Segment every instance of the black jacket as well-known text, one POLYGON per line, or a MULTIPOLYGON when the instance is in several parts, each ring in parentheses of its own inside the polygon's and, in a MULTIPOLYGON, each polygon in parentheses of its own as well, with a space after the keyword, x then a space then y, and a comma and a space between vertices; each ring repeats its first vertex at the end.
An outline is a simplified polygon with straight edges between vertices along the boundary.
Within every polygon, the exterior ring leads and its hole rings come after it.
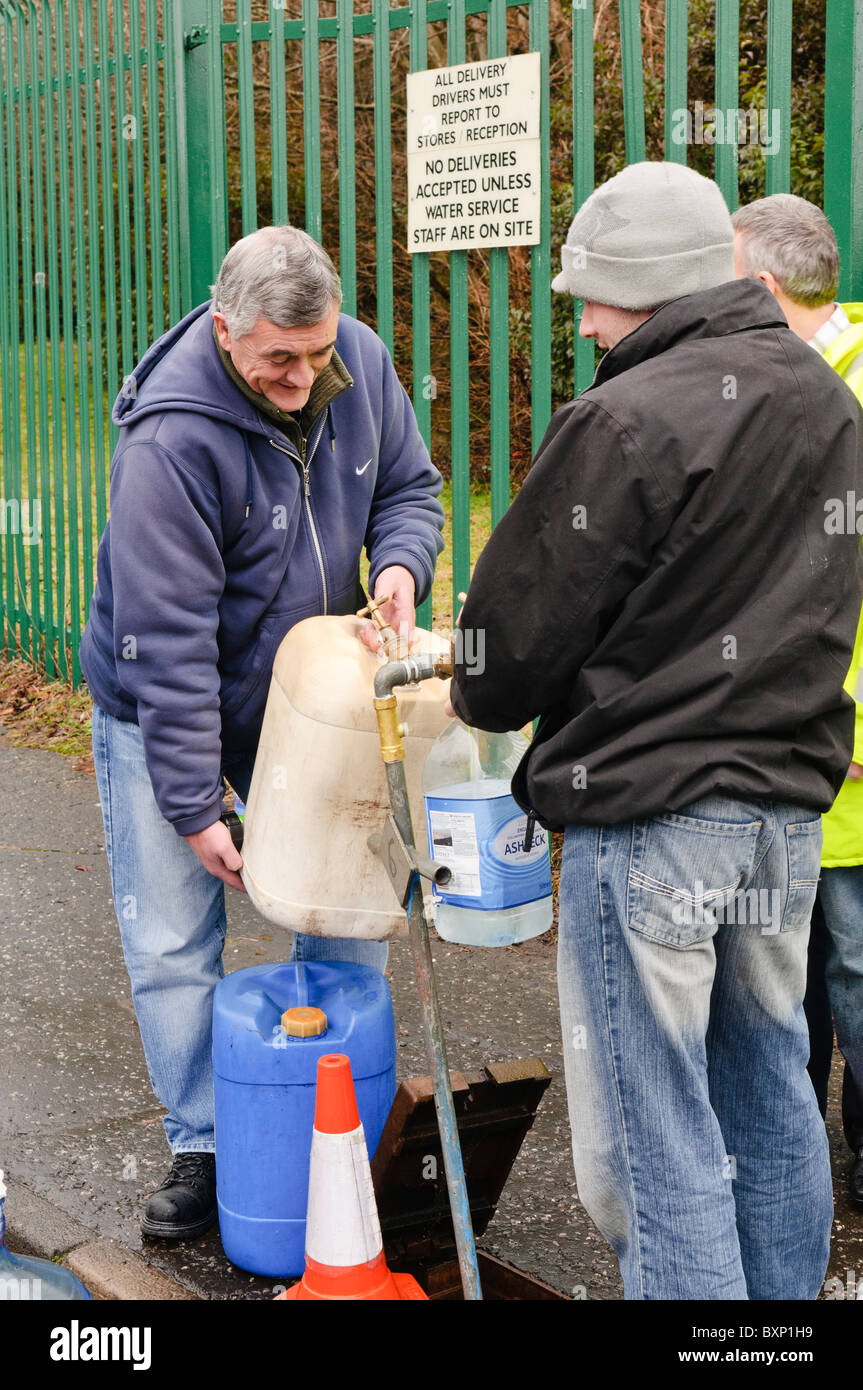
POLYGON ((452 685, 453 704, 464 721, 489 730, 514 729, 541 715, 537 734, 513 781, 514 795, 546 827, 620 822, 676 810, 713 791, 828 810, 841 784, 853 751, 854 704, 841 688, 851 658, 863 587, 857 534, 832 534, 830 500, 863 493, 863 414, 852 392, 810 346, 793 335, 770 292, 756 280, 737 281, 669 302, 605 355, 590 388, 555 414, 524 485, 477 562, 461 620, 467 637, 452 685))

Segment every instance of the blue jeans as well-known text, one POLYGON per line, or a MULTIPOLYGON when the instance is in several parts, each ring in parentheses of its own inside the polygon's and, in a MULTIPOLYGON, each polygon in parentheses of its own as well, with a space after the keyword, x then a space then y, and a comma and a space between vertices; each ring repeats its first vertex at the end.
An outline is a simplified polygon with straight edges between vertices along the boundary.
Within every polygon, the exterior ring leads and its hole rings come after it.
MULTIPOLYGON (((172 1152, 215 1151, 211 1043, 213 991, 224 973, 222 959, 226 930, 224 884, 205 869, 188 844, 163 817, 157 805, 144 758, 143 741, 138 725, 118 720, 94 704, 92 727, 94 764, 103 817, 113 896, 132 993, 153 1092, 168 1112, 163 1122, 172 1152)), ((384 970, 388 952, 387 942, 314 937, 295 933, 294 956, 307 960, 352 960, 384 970)), ((241 797, 246 798, 252 773, 252 759, 225 762, 222 770, 241 797)))
POLYGON ((807 809, 714 796, 692 803, 681 812, 614 826, 569 826, 565 834, 561 877, 558 973, 567 1090, 577 1184, 582 1203, 616 1252, 628 1299, 815 1299, 822 1285, 828 1260, 833 1194, 827 1139, 807 1070, 808 1034, 803 1012, 809 920, 820 870, 821 818, 807 809))
POLYGON ((845 1062, 842 1096, 843 1126, 847 1143, 855 1154, 863 1147, 863 865, 823 869, 812 924, 809 959, 809 981, 806 1002, 812 1048, 809 1067, 823 1115, 826 1111, 828 1082, 832 1063, 834 1029, 845 1062))

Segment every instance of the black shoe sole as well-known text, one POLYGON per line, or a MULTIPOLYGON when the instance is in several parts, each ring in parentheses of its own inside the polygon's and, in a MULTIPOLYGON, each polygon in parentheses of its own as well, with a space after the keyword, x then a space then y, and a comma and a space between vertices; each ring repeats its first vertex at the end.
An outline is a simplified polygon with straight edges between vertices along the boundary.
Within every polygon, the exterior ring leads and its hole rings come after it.
POLYGON ((141 1219, 141 1229, 143 1234, 147 1236, 176 1241, 193 1238, 203 1234, 216 1224, 218 1212, 215 1206, 212 1211, 198 1221, 181 1227, 175 1223, 153 1220, 145 1216, 141 1219))

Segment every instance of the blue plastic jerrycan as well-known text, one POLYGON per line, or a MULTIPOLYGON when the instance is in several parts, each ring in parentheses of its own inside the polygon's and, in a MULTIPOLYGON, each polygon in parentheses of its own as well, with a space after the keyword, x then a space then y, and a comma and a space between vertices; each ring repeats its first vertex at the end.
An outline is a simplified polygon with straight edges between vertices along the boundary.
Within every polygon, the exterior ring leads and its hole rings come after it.
POLYGON ((252 1273, 280 1277, 303 1274, 305 1266, 305 1226, 318 1058, 330 1052, 344 1053, 350 1060, 358 1107, 370 1157, 375 1151, 395 1094, 395 1030, 390 989, 382 973, 370 967, 348 962, 294 962, 239 970, 220 981, 215 991, 213 1029, 217 1194, 220 1229, 225 1253, 231 1262, 252 1273))

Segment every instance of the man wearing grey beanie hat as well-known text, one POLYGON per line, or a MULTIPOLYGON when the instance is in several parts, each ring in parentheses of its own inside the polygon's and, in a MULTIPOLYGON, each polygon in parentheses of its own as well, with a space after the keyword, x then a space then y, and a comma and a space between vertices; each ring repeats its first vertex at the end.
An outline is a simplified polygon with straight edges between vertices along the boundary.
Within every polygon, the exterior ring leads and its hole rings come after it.
POLYGON ((563 270, 552 282, 552 288, 598 304, 630 310, 644 310, 734 279, 734 235, 729 212, 717 184, 685 166, 672 163, 643 162, 630 165, 595 191, 584 203, 571 225, 561 255, 563 270))
POLYGON ((619 1258, 627 1299, 815 1299, 827 1268, 833 1199, 827 1140, 807 1071, 808 1039, 802 1007, 809 922, 819 874, 822 817, 841 787, 854 743, 854 704, 841 687, 851 658, 863 587, 858 536, 824 526, 831 500, 863 489, 863 414, 841 381, 793 332, 763 283, 733 279, 733 229, 719 187, 682 165, 633 164, 594 192, 572 221, 554 288, 585 299, 580 332, 608 349, 589 388, 554 414, 528 477, 477 563, 460 620, 462 629, 484 632, 484 668, 456 663, 451 706, 464 721, 492 732, 540 722, 511 786, 528 822, 564 832, 557 955, 563 1050, 578 1194, 619 1258))

